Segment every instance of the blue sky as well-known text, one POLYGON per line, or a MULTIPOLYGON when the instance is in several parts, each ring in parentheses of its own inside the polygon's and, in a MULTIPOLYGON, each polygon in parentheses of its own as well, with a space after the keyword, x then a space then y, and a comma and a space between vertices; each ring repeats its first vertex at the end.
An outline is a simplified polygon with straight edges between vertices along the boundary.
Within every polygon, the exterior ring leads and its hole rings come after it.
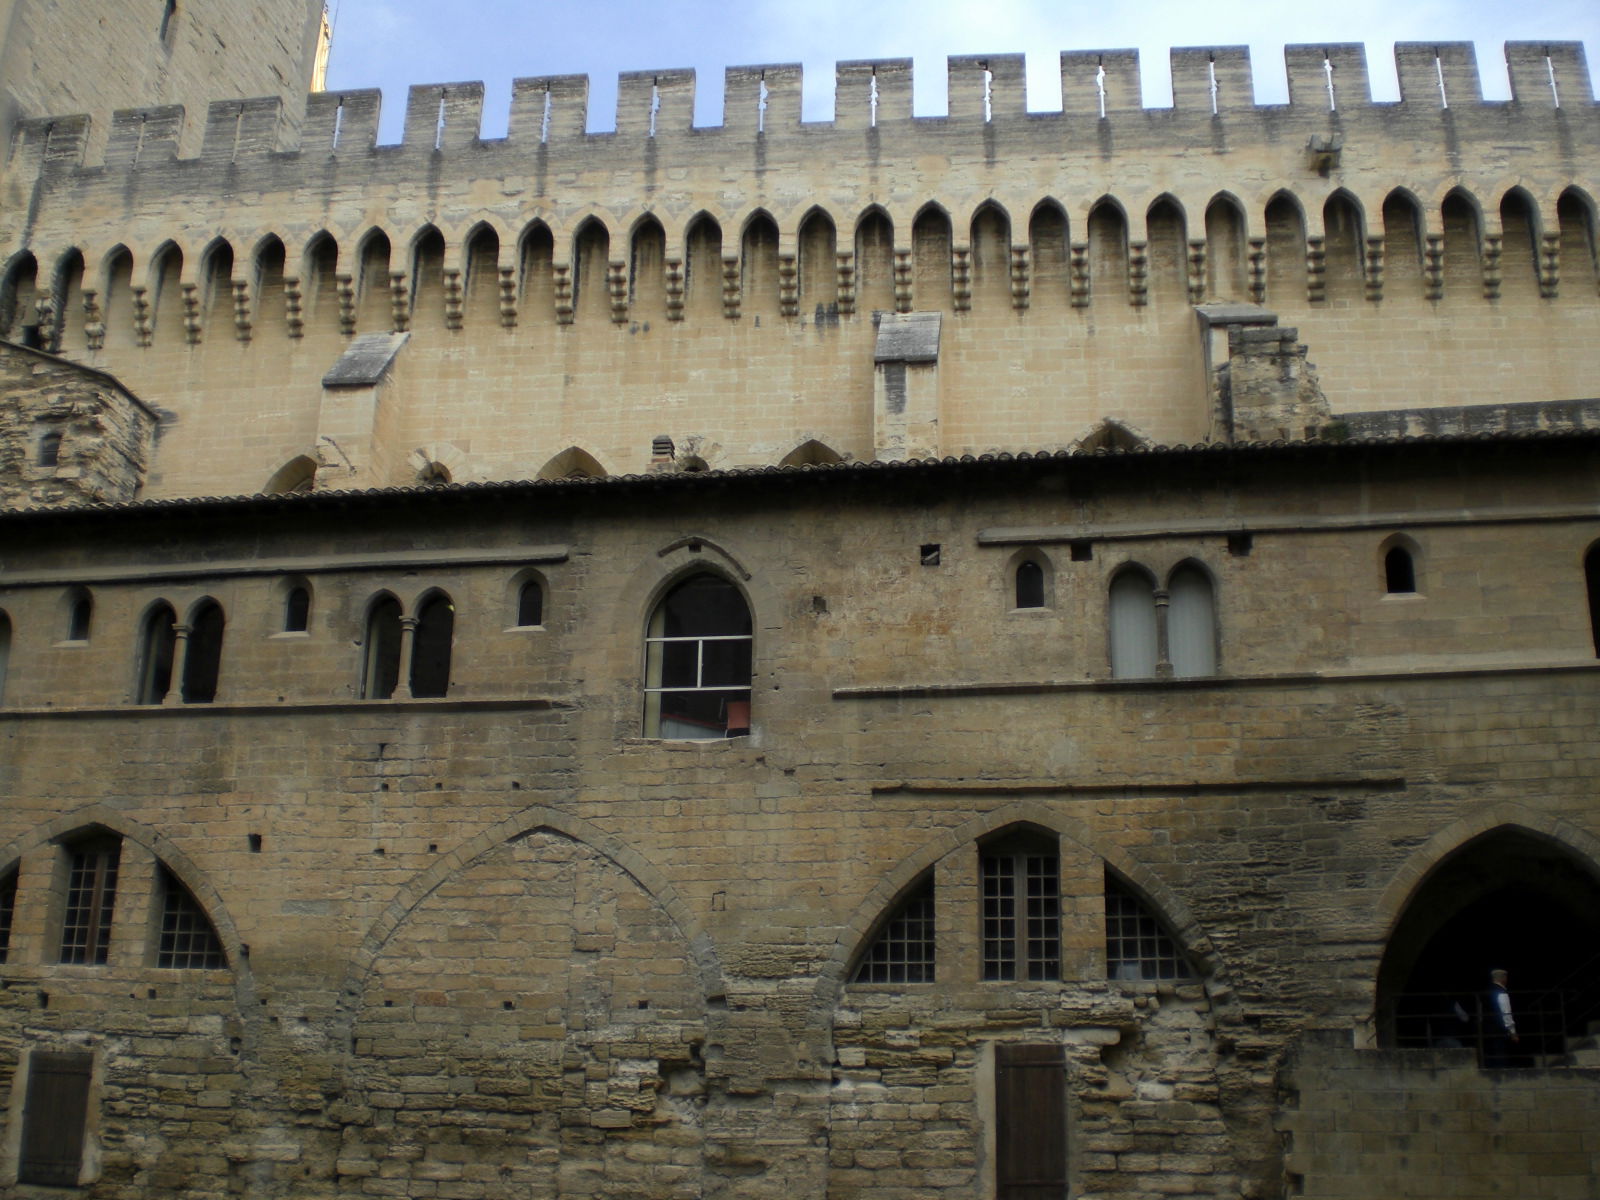
POLYGON ((478 80, 486 84, 484 137, 504 135, 513 77, 586 73, 590 76, 590 130, 614 126, 616 75, 622 71, 690 67, 697 69, 697 125, 720 124, 723 67, 801 61, 805 70, 805 118, 825 121, 832 116, 833 63, 850 58, 911 57, 915 62, 915 112, 931 116, 945 112, 945 57, 953 54, 1026 53, 1030 109, 1060 109, 1059 50, 1139 47, 1146 105, 1171 104, 1166 52, 1171 46, 1250 45, 1259 102, 1286 100, 1282 47, 1287 43, 1364 42, 1376 99, 1398 99, 1391 49, 1394 41, 1474 41, 1490 100, 1509 96, 1501 47, 1506 40, 1584 40, 1593 76, 1600 76, 1600 1, 1548 0, 1517 6, 1482 0, 1342 0, 1335 4, 1290 6, 1259 0, 1141 0, 1137 3, 1030 0, 989 0, 981 5, 943 0, 819 0, 779 5, 758 0, 733 5, 705 0, 587 0, 583 4, 522 0, 328 0, 335 20, 329 88, 381 87, 385 98, 380 141, 398 141, 408 85, 478 80))

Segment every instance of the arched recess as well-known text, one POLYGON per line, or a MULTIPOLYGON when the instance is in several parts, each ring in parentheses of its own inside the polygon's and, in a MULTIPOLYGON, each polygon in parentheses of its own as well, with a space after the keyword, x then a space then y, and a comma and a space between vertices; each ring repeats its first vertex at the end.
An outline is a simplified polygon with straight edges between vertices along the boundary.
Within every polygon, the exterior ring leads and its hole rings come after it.
POLYGON ((802 442, 782 458, 778 465, 782 467, 819 466, 833 465, 845 461, 843 457, 826 444, 814 438, 802 442))
POLYGON ((205 913, 223 949, 231 976, 233 1002, 245 1028, 245 1051, 253 1050, 264 1014, 259 1011, 249 955, 221 892, 211 879, 179 845, 166 836, 130 818, 125 813, 102 804, 91 804, 60 815, 0 847, 0 875, 11 870, 24 856, 40 847, 67 842, 96 833, 105 833, 138 845, 174 876, 205 913))
POLYGON ((629 301, 630 315, 637 320, 647 321, 664 318, 666 311, 665 259, 666 247, 665 233, 659 221, 653 215, 646 215, 636 223, 631 238, 629 269, 629 301))
POLYGON ((972 258, 972 284, 974 305, 1002 311, 1010 305, 1010 252, 1011 230, 1009 217, 1003 208, 991 201, 979 207, 972 219, 970 234, 972 258))
MULTIPOLYGON (((560 1194, 556 1175, 576 1172, 606 1194, 634 1194, 639 1177, 638 1148, 645 1141, 657 1150, 650 1161, 699 1179, 706 1043, 721 1041, 707 998, 724 994, 714 953, 683 900, 641 856, 583 820, 540 808, 522 812, 477 836, 407 883, 363 939, 341 994, 336 1020, 354 1054, 353 1066, 368 1086, 388 1090, 448 1059, 452 1081, 414 1114, 424 1121, 457 1122, 461 1113, 487 1113, 499 1128, 493 1143, 474 1150, 475 1161, 517 1173, 534 1194, 560 1194), (587 1104, 597 1083, 605 1093, 604 1119, 575 1125, 563 1115, 587 1104)), ((460 1146, 424 1138, 415 1161, 390 1159, 389 1167, 418 1180, 432 1178, 460 1146)))
POLYGON ((764 211, 758 210, 746 222, 741 241, 741 312, 748 317, 776 316, 779 310, 778 229, 772 217, 764 211))
POLYGON ((1038 203, 1031 214, 1029 224, 1029 242, 1031 249, 1031 285, 1032 303, 1049 302, 1059 305, 1065 304, 1070 288, 1069 228, 1065 209, 1055 199, 1047 199, 1038 203))
POLYGON ((1279 190, 1264 209, 1267 244, 1267 298, 1269 303, 1300 306, 1306 298, 1306 226, 1304 212, 1297 198, 1288 190, 1279 190))
POLYGON ((686 236, 684 274, 685 312, 708 317, 721 315, 722 293, 722 232, 719 223, 707 213, 701 212, 691 219, 686 236))
POLYGON ((132 294, 133 255, 124 245, 118 245, 108 252, 101 269, 102 321, 104 328, 104 344, 108 347, 122 348, 135 345, 132 294))
POLYGON ((287 256, 283 242, 276 235, 268 234, 258 244, 254 253, 254 323, 257 333, 284 336, 287 330, 285 284, 287 256))
POLYGON ((519 323, 550 324, 555 321, 553 274, 554 244, 553 233, 545 222, 536 219, 526 227, 520 240, 518 257, 520 281, 519 323))
POLYGON ((1597 256, 1595 205, 1589 196, 1576 187, 1569 187, 1561 193, 1556 204, 1560 235, 1560 258, 1563 296, 1593 302, 1600 282, 1600 260, 1597 256))
POLYGON ((610 248, 610 234, 604 223, 595 217, 589 217, 581 223, 574 234, 572 256, 572 299, 575 321, 596 324, 610 320, 611 306, 607 283, 610 248))
POLYGON ((442 329, 446 327, 445 297, 443 276, 445 261, 446 247, 443 235, 434 225, 424 225, 413 239, 411 251, 411 298, 413 327, 421 329, 442 329))
POLYGON ((83 293, 85 274, 85 260, 80 250, 73 248, 65 252, 57 262, 53 292, 56 301, 54 346, 71 351, 86 350, 84 327, 83 293))
POLYGON ((1508 805, 1491 809, 1436 835, 1401 871, 1380 902, 1380 910, 1400 909, 1390 922, 1377 977, 1375 1008, 1380 1044, 1407 1047, 1475 1044, 1485 1029, 1480 1017, 1492 969, 1509 970, 1513 1007, 1522 1041, 1514 1050, 1519 1057, 1562 1053, 1566 1037, 1582 1033, 1590 1021, 1600 1019, 1600 841, 1556 819, 1508 805))
POLYGON ((213 340, 227 340, 235 335, 235 308, 233 298, 234 253, 231 244, 224 239, 218 238, 213 241, 202 255, 200 267, 202 290, 200 301, 203 313, 203 329, 207 338, 213 340))
POLYGON ((183 671, 181 683, 181 698, 184 704, 212 704, 218 692, 226 621, 222 607, 213 598, 205 597, 192 606, 185 621, 189 629, 183 659, 183 671))
POLYGON ((875 311, 895 311, 893 281, 894 235, 892 222, 886 211, 876 205, 863 212, 857 224, 855 235, 856 273, 856 310, 859 315, 875 311))
POLYGON ((1348 191, 1339 188, 1324 203, 1323 216, 1325 236, 1325 267, 1326 295, 1329 300, 1359 301, 1364 294, 1365 223, 1360 205, 1348 191))
POLYGON ((1530 194, 1521 187, 1514 187, 1504 195, 1500 208, 1502 236, 1502 297, 1530 299, 1538 296, 1539 236, 1540 232, 1537 208, 1530 194))
POLYGON ((1415 196, 1406 189, 1398 188, 1391 191, 1385 199, 1382 210, 1384 231, 1385 297, 1415 299, 1421 296, 1422 263, 1424 246, 1421 207, 1415 196))
POLYGON ((413 698, 441 698, 449 694, 455 621, 455 606, 451 596, 435 588, 423 594, 416 603, 409 678, 409 688, 413 698))
POLYGON ((1247 238, 1244 212, 1236 198, 1226 192, 1211 199, 1204 216, 1207 247, 1208 298, 1237 301, 1247 300, 1247 238))
POLYGON ((393 328, 393 297, 390 278, 391 258, 391 242, 382 230, 374 229, 358 244, 357 255, 359 273, 356 282, 357 329, 362 332, 388 331, 393 328))
POLYGON ((463 256, 464 280, 463 321, 466 327, 475 329, 494 328, 500 324, 499 235, 492 225, 481 221, 467 234, 463 256))
POLYGON ((813 208, 802 221, 799 228, 798 283, 801 309, 824 313, 837 304, 837 233, 835 223, 827 213, 819 208, 813 208))
POLYGON ((183 253, 176 243, 168 241, 153 255, 149 276, 149 303, 150 319, 153 333, 165 342, 182 343, 184 310, 181 283, 183 272, 183 253))
POLYGON ((1163 195, 1151 204, 1146 214, 1147 248, 1149 267, 1148 285, 1151 298, 1161 301, 1185 305, 1188 300, 1188 255, 1186 221, 1183 207, 1173 196, 1163 195))
POLYGON ((31 252, 23 251, 13 256, 0 279, 0 338, 35 346, 42 344, 38 329, 37 301, 39 297, 37 260, 31 252))
POLYGON ((337 242, 327 231, 320 231, 308 241, 302 259, 305 298, 303 304, 309 323, 320 329, 336 329, 339 310, 339 301, 337 279, 339 254, 337 242))
POLYGON ((1137 563, 1128 563, 1118 568, 1112 577, 1108 590, 1109 651, 1111 671, 1113 678, 1150 678, 1156 675, 1160 657, 1159 634, 1155 596, 1156 580, 1147 568, 1137 563))
POLYGON ((1444 238, 1444 257, 1442 265, 1445 298, 1479 298, 1482 294, 1481 236, 1482 224, 1478 203, 1471 194, 1460 188, 1454 188, 1444 198, 1441 205, 1441 216, 1444 238))
POLYGON ((1091 209, 1088 220, 1088 229, 1091 302, 1096 304, 1115 305, 1126 303, 1128 295, 1127 221, 1119 202, 1109 197, 1102 197, 1091 209))
POLYGON ((541 480, 555 480, 589 478, 604 478, 609 474, 595 457, 577 446, 571 446, 555 455, 545 463, 535 477, 541 480))
POLYGON ((912 232, 914 275, 913 284, 914 306, 920 311, 948 311, 951 307, 952 277, 952 240, 951 223, 947 212, 937 204, 931 202, 922 208, 914 220, 912 232))
POLYGON ((1195 972, 1210 979, 1225 980, 1228 974, 1211 939, 1180 895, 1123 848, 1103 841, 1086 822, 1065 814, 1041 798, 1013 802, 927 839, 881 877, 851 912, 818 975, 812 998, 812 1020, 818 1031, 826 1031, 849 975, 849 968, 859 961, 872 936, 905 895, 948 854, 973 848, 1011 830, 1030 829, 1056 834, 1101 863, 1135 891, 1159 914, 1166 929, 1179 942, 1195 972))
POLYGON ((300 455, 288 461, 273 474, 261 491, 265 494, 279 494, 309 492, 314 490, 317 463, 315 459, 307 455, 300 455))

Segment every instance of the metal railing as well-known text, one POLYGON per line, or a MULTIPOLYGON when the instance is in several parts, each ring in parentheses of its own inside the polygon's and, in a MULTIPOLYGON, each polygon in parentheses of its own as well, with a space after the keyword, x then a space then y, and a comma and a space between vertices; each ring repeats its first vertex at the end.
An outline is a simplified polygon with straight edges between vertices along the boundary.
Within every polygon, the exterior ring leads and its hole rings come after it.
POLYGON ((1403 993, 1392 997, 1387 1014, 1391 1046, 1400 1049, 1473 1049, 1481 1067, 1528 1067, 1553 1065, 1567 1053, 1568 1014, 1578 995, 1569 989, 1551 989, 1541 993, 1511 994, 1513 1017, 1519 1039, 1515 1042, 1501 1036, 1499 1022, 1491 1012, 1488 992, 1403 993))

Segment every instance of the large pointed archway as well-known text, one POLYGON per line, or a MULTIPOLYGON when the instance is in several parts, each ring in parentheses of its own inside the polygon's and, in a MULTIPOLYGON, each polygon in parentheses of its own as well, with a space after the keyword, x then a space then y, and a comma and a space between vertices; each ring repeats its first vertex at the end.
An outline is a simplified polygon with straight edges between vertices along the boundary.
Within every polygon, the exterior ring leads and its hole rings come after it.
POLYGON ((1507 969, 1520 1033, 1519 1057, 1528 1065, 1562 1053, 1567 1035, 1581 1034, 1590 1021, 1600 1020, 1600 868, 1554 839, 1518 826, 1501 826, 1470 840, 1438 864, 1417 887, 1395 925, 1379 969, 1377 996, 1380 1039, 1387 1045, 1401 1048, 1475 1046, 1485 1034, 1482 1014, 1492 969, 1507 969))

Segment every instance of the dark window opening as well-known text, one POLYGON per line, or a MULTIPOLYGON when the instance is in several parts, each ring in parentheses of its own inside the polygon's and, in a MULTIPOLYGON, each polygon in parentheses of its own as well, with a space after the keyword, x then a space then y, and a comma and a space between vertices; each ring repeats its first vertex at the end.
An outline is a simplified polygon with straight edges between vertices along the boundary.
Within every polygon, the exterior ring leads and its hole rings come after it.
POLYGON ((169 605, 161 604, 149 613, 145 620, 141 641, 141 657, 136 702, 140 704, 161 704, 170 690, 176 642, 175 615, 169 605))
POLYGON ((374 603, 368 613, 365 635, 365 648, 360 695, 362 699, 389 699, 398 685, 401 647, 401 613, 399 601, 386 595, 374 603))
POLYGON ((188 969, 221 969, 227 967, 226 958, 212 923, 188 889, 165 867, 161 867, 162 899, 161 929, 157 951, 157 967, 188 969))
POLYGON ((1388 550, 1384 558, 1386 591, 1390 594, 1409 594, 1417 591, 1413 556, 1409 550, 1401 546, 1395 546, 1388 550))
POLYGON ((854 981, 864 983, 930 983, 934 981, 935 953, 934 887, 931 877, 922 881, 901 904, 880 931, 857 969, 854 981))
POLYGON ((285 599, 284 622, 283 626, 284 632, 304 632, 308 630, 311 598, 309 589, 303 586, 293 586, 288 592, 285 599))
POLYGON ((1058 850, 1043 837, 1023 836, 984 847, 980 858, 982 969, 985 981, 1052 981, 1060 979, 1060 936, 1061 914, 1058 850))
POLYGON ((68 880, 63 917, 60 962, 103 965, 108 961, 120 855, 120 840, 107 838, 80 843, 68 847, 68 880))
POLYGON ((1600 1018, 1600 881, 1595 865, 1548 838, 1513 827, 1502 827, 1474 839, 1434 868, 1416 889, 1390 936, 1377 976, 1378 1039, 1387 1048, 1475 1049, 1484 1066, 1530 1066, 1550 1055, 1561 1055, 1600 1018), (1518 1042, 1497 1045, 1501 1033, 1490 1003, 1490 971, 1508 970, 1510 999, 1518 1042))
POLYGON ((516 624, 520 627, 543 626, 543 609, 544 593, 542 585, 536 580, 527 580, 519 590, 516 624))
POLYGON ((1000 1044, 995 1045, 996 1169, 997 1200, 1054 1200, 1067 1194, 1066 1119, 1066 1067, 1063 1046, 1052 1044, 1000 1044))
POLYGON ((941 544, 922 544, 919 549, 919 559, 922 566, 939 566, 941 561, 941 544))
POLYGON ((91 1087, 93 1054, 81 1051, 55 1052, 36 1050, 30 1055, 18 1173, 18 1183, 54 1187, 74 1187, 79 1183, 91 1087))
POLYGON ((1192 978, 1192 971, 1178 944, 1139 897, 1108 874, 1104 892, 1107 967, 1108 978, 1116 980, 1176 980, 1192 978))
POLYGON ((12 871, 0 881, 0 965, 7 961, 14 919, 18 884, 18 872, 12 871))
POLYGON ((410 679, 411 694, 416 698, 436 698, 446 696, 448 691, 453 637, 454 605, 444 594, 435 594, 426 600, 420 609, 414 635, 410 679))
POLYGON ((92 625, 93 605, 92 599, 88 594, 80 592, 72 599, 69 613, 67 641, 85 641, 89 639, 92 625))
POLYGON ((646 640, 646 737, 705 740, 742 735, 750 731, 753 628, 749 610, 738 588, 715 575, 695 575, 668 593, 652 614, 646 640))
POLYGON ((1017 566, 1015 581, 1015 607, 1019 609, 1045 607, 1045 580, 1043 568, 1036 562, 1027 560, 1017 566))
POLYGON ((192 618, 184 662, 181 697, 184 703, 212 703, 217 693, 225 624, 224 614, 219 604, 210 600, 202 602, 192 618))
POLYGON ((1600 657, 1600 544, 1589 550, 1585 558, 1585 573, 1591 630, 1591 636, 1597 657, 1600 657))
POLYGON ((59 465, 63 434, 58 431, 51 431, 43 434, 39 439, 37 448, 36 465, 40 467, 54 468, 59 465))

